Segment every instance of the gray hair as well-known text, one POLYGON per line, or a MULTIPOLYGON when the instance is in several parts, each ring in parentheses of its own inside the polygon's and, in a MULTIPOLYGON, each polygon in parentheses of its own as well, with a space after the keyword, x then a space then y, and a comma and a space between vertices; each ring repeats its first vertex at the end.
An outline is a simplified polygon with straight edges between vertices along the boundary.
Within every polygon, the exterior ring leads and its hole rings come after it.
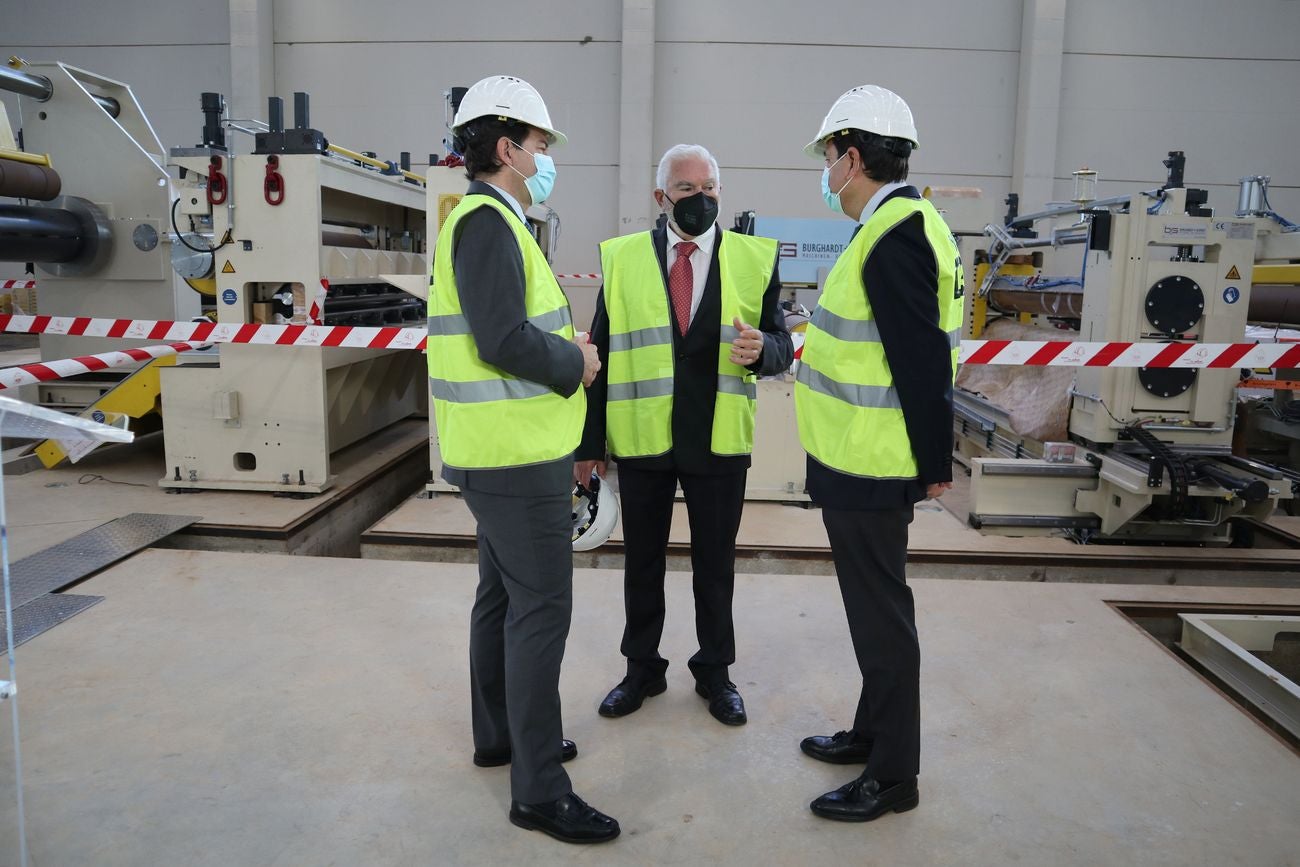
POLYGON ((677 144, 668 149, 662 157, 658 165, 656 176, 656 189, 667 190, 671 167, 679 160, 692 157, 702 159, 710 165, 713 175, 713 179, 720 184, 720 173, 717 161, 709 151, 702 146, 693 144, 677 144))

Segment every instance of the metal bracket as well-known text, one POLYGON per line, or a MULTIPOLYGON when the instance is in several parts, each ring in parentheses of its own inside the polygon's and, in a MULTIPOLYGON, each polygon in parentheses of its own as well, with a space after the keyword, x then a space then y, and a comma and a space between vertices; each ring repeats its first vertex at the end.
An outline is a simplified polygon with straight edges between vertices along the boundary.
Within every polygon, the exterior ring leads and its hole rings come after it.
POLYGON ((17 687, 15 683, 11 681, 0 681, 0 700, 8 699, 16 695, 17 687))

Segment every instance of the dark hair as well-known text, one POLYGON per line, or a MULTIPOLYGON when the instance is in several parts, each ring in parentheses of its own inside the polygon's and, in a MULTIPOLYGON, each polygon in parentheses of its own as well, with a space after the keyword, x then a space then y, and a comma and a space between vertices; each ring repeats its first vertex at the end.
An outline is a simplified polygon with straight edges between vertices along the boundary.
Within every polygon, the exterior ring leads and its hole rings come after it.
POLYGON ((908 176, 908 159, 914 145, 906 139, 882 136, 856 129, 848 129, 833 134, 830 140, 835 146, 838 155, 842 156, 850 146, 856 148, 867 176, 876 182, 888 183, 906 180, 908 176))
POLYGON ((453 141, 453 145, 463 158, 468 179, 474 180, 481 174, 494 172, 503 165, 496 157, 496 145, 502 136, 507 137, 517 145, 521 145, 529 133, 529 125, 510 119, 495 117, 481 117, 473 120, 464 125, 453 141))

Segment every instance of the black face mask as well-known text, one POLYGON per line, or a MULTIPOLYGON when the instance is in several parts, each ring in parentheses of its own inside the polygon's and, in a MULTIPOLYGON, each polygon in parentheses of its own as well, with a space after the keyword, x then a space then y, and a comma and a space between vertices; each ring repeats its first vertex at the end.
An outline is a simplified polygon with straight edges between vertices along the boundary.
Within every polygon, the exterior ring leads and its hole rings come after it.
POLYGON ((702 191, 674 202, 668 199, 673 205, 673 219, 677 226, 691 236, 698 236, 709 230, 713 225, 718 214, 718 203, 713 197, 702 191))

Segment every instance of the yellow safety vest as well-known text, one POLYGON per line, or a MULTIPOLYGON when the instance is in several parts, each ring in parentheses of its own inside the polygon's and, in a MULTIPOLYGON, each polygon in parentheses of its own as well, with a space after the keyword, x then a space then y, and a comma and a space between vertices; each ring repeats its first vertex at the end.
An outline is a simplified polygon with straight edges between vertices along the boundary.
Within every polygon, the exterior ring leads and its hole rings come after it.
MULTIPOLYGON (((605 240, 600 246, 605 302, 610 324, 606 432, 610 452, 619 459, 663 455, 672 449, 672 408, 674 379, 673 318, 650 231, 605 240)), ((756 399, 755 374, 729 360, 732 342, 738 335, 732 318, 756 325, 759 321, 763 297, 775 266, 777 241, 719 230, 717 243, 721 291, 721 334, 718 349, 717 391, 711 437, 711 452, 726 457, 752 452, 756 399)))
POLYGON ((498 210, 514 232, 524 264, 526 317, 536 327, 572 340, 574 332, 569 302, 538 245, 516 213, 489 195, 467 194, 445 219, 434 254, 428 306, 427 358, 440 452, 444 463, 453 468, 480 469, 524 466, 558 460, 575 451, 585 422, 586 400, 582 387, 567 400, 546 385, 513 376, 482 360, 462 309, 453 267, 453 241, 458 222, 475 209, 486 206, 498 210))
POLYGON ((795 386, 796 410, 801 443, 807 452, 825 466, 853 476, 885 479, 916 478, 917 467, 891 372, 862 280, 862 268, 877 242, 889 231, 917 213, 923 214, 925 234, 937 262, 939 325, 948 335, 953 369, 955 375, 963 312, 963 276, 958 250, 948 227, 928 200, 893 197, 879 207, 840 256, 826 280, 820 301, 808 326, 795 386))

